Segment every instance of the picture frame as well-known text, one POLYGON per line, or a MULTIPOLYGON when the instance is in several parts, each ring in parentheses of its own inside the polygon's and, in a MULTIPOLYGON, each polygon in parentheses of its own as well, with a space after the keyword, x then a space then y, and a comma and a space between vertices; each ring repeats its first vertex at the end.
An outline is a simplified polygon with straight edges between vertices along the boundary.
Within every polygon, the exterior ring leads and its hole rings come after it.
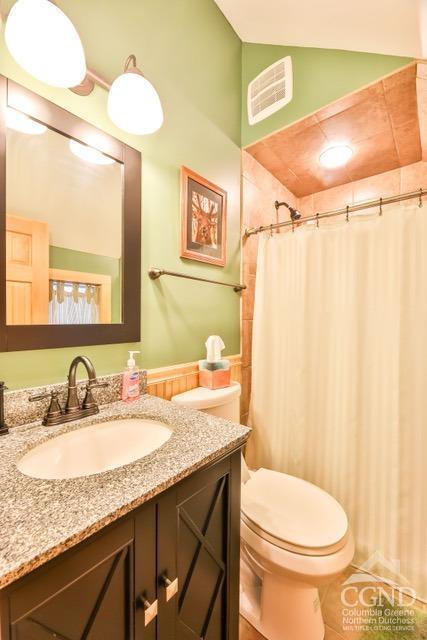
POLYGON ((226 244, 227 238, 227 192, 190 169, 182 166, 181 174, 181 257, 220 266, 225 266, 227 248, 226 244))

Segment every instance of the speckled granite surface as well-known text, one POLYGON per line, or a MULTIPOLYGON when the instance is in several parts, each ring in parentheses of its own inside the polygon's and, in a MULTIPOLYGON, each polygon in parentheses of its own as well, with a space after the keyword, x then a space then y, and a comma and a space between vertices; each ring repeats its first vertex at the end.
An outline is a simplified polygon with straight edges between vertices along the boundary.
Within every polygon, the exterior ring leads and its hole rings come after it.
POLYGON ((245 442, 250 432, 248 428, 150 396, 146 395, 131 404, 117 402, 101 407, 100 414, 59 427, 45 427, 30 425, 13 429, 10 434, 0 438, 0 486, 1 498, 0 519, 1 525, 0 548, 0 589, 76 544, 210 462, 245 442), (64 480, 39 480, 25 476, 16 468, 16 462, 29 450, 38 444, 57 435, 102 421, 128 417, 140 417, 157 419, 171 426, 173 430, 171 438, 158 449, 147 456, 118 469, 90 476, 64 480))

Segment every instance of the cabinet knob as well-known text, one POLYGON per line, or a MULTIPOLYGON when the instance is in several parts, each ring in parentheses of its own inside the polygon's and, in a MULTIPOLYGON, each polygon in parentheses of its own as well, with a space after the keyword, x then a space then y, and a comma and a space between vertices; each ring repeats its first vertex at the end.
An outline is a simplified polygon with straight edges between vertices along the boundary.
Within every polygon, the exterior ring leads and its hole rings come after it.
POLYGON ((142 594, 137 597, 136 602, 137 606, 141 606, 144 610, 144 626, 148 626, 149 623, 154 619, 155 619, 158 613, 158 601, 157 599, 151 603, 147 600, 143 594, 142 594))
POLYGON ((173 598, 178 592, 179 588, 178 578, 176 578, 172 581, 165 575, 160 576, 160 584, 165 588, 166 596, 166 600, 167 602, 173 598))

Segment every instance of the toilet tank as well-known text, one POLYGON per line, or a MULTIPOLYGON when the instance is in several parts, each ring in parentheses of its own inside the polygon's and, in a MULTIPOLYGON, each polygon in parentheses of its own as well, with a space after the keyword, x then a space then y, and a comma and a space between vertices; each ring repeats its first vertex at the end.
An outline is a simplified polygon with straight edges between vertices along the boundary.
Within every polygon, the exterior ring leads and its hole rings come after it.
POLYGON ((201 387, 173 396, 171 401, 184 406, 202 411, 212 415, 238 423, 240 423, 240 403, 241 387, 238 382, 232 382, 230 386, 225 388, 213 390, 201 387))

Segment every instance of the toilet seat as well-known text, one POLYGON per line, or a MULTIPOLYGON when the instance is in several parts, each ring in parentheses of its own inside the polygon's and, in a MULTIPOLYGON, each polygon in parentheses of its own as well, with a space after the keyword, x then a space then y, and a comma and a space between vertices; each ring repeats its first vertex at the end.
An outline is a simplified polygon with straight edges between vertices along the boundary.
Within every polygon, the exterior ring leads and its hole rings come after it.
POLYGON ((341 573, 351 562, 354 555, 354 540, 350 530, 342 548, 331 554, 314 556, 295 552, 278 546, 261 537, 256 533, 241 520, 241 537, 243 549, 247 549, 252 557, 256 559, 258 565, 265 571, 279 575, 291 577, 318 586, 325 584, 341 573))
POLYGON ((339 503, 330 495, 318 487, 301 479, 286 474, 265 469, 258 469, 242 487, 242 499, 241 514, 242 522, 256 535, 279 548, 302 555, 311 556, 327 556, 335 553, 344 548, 348 541, 349 531, 347 516, 339 503))

